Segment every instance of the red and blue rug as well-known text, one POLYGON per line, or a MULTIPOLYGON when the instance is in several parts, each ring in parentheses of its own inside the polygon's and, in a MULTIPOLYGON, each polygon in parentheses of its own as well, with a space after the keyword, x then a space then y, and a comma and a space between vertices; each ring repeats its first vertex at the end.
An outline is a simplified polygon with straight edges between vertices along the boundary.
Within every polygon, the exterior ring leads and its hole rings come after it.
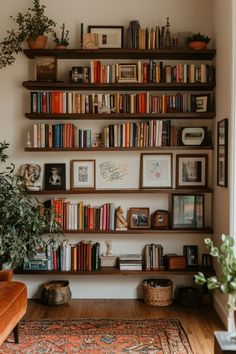
POLYGON ((78 320, 50 320, 22 321, 20 325, 20 342, 18 345, 14 344, 12 336, 0 347, 0 353, 5 354, 40 354, 44 353, 53 354, 73 354, 77 353, 90 354, 115 354, 126 353, 133 354, 137 353, 146 354, 179 354, 193 354, 189 341, 180 321, 176 319, 135 320, 117 319, 80 319, 78 320))

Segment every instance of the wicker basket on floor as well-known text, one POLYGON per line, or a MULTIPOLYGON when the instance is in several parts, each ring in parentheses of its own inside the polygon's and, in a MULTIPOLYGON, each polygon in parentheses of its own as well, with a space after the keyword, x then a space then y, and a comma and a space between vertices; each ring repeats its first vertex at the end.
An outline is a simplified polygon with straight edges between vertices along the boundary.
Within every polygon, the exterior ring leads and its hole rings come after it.
POLYGON ((167 279, 162 279, 161 282, 161 286, 159 287, 153 287, 147 284, 147 281, 144 281, 143 286, 144 302, 149 305, 156 306, 169 306, 172 302, 173 284, 171 280, 167 279))

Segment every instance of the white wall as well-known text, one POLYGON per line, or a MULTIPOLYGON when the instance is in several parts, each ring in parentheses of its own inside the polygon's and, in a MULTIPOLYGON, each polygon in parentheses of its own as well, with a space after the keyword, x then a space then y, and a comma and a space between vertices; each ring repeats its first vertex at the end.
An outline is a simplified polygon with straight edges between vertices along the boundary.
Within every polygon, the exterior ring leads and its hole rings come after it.
MULTIPOLYGON (((130 20, 135 19, 139 20, 142 26, 165 25, 167 16, 170 16, 171 32, 185 31, 202 32, 212 37, 214 28, 213 15, 212 17, 214 0, 118 0, 102 0, 98 1, 92 0, 46 0, 42 2, 47 6, 47 12, 60 26, 63 21, 70 31, 70 48, 77 48, 80 40, 79 33, 80 24, 82 21, 85 25, 123 25, 127 27, 130 20)), ((24 113, 29 110, 29 92, 22 87, 22 81, 33 79, 32 66, 27 58, 22 54, 18 54, 15 64, 0 71, 0 105, 1 109, 0 130, 0 141, 5 140, 11 144, 10 151, 10 157, 18 166, 23 163, 66 162, 69 167, 69 159, 95 157, 93 153, 78 154, 74 153, 24 153, 24 144, 26 140, 26 132, 33 124, 24 117, 24 113)), ((87 276, 67 276, 71 283, 74 298, 135 298, 138 294, 138 288, 142 278, 137 276, 133 277, 87 276)), ((206 251, 203 244, 204 235, 167 235, 148 237, 144 235, 109 236, 113 241, 113 253, 139 252, 146 243, 155 242, 163 244, 164 252, 182 254, 183 245, 190 244, 198 244, 200 252, 206 251)), ((167 203, 167 197, 152 196, 148 195, 140 197, 136 196, 109 196, 102 198, 106 201, 115 200, 117 205, 125 205, 142 206, 150 203, 153 210, 167 203)), ((23 11, 32 5, 30 0, 8 0, 7 6, 2 4, 0 13, 1 33, 2 39, 6 30, 13 26, 10 15, 14 15, 19 11, 23 11)), ((29 276, 17 276, 16 278, 27 282, 30 297, 39 296, 38 288, 44 281, 57 277, 29 276)), ((101 242, 103 251, 106 238, 99 235, 91 235, 79 238, 68 236, 72 243, 81 239, 91 239, 101 242)), ((180 285, 191 283, 191 277, 174 277, 173 280, 180 285)), ((124 156, 130 161, 139 154, 127 153, 120 153, 120 158, 124 156)), ((99 196, 94 196, 94 203, 101 204, 99 196)), ((109 152, 109 158, 118 155, 109 152)), ((82 200, 92 199, 90 196, 82 200)), ((106 157, 102 152, 99 156, 106 157)), ((51 39, 48 46, 52 45, 51 39)))

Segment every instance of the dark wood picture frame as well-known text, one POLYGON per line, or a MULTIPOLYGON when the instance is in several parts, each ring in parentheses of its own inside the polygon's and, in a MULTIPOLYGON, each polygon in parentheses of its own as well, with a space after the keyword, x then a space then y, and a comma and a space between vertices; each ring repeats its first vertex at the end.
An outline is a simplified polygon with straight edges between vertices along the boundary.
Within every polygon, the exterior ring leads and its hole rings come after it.
POLYGON ((141 153, 140 158, 140 188, 143 189, 165 189, 172 188, 172 154, 170 153, 141 153), (151 157, 155 158, 156 155, 157 161, 159 157, 159 159, 168 158, 167 164, 169 165, 162 169, 167 175, 163 175, 162 179, 164 183, 149 184, 147 180, 148 176, 147 174, 150 173, 155 174, 153 173, 158 173, 160 177, 161 170, 160 167, 162 166, 156 166, 156 171, 152 171, 155 166, 151 168, 153 169, 152 170, 148 169, 147 163, 145 163, 145 157, 151 157))
POLYGON ((185 258, 186 262, 186 266, 187 268, 198 267, 199 264, 198 259, 198 246, 196 245, 185 245, 183 248, 185 258))
POLYGON ((191 95, 191 99, 192 111, 196 113, 210 112, 211 103, 210 101, 211 99, 211 95, 208 93, 205 93, 201 94, 193 94, 191 95))
POLYGON ((131 209, 130 207, 129 218, 129 223, 130 229, 150 229, 150 208, 143 207, 132 207, 131 209))
POLYGON ((197 155, 193 154, 176 154, 176 188, 202 188, 207 187, 207 181, 208 173, 207 169, 208 163, 208 154, 201 154, 197 155))
POLYGON ((66 188, 66 164, 64 163, 49 163, 45 164, 45 172, 44 176, 45 186, 45 190, 65 190, 66 188))
POLYGON ((53 56, 41 56, 37 57, 36 55, 35 60, 35 73, 36 81, 49 82, 56 82, 57 80, 57 58, 53 56))
POLYGON ((217 123, 217 185, 221 187, 227 187, 228 185, 228 119, 226 118, 221 120, 217 123))
POLYGON ((103 48, 110 48, 119 49, 123 48, 124 27, 122 26, 105 26, 99 25, 97 26, 93 25, 89 25, 88 28, 88 32, 91 33, 97 33, 98 35, 98 46, 100 49, 103 48), (111 42, 113 38, 114 41, 114 35, 115 33, 118 37, 114 43, 113 45, 111 42), (110 32, 110 37, 109 34, 109 30, 110 32))
POLYGON ((205 212, 204 207, 204 194, 172 194, 172 229, 200 229, 204 228, 204 216, 205 212))
POLYGON ((96 160, 91 159, 91 160, 87 159, 89 160, 71 160, 70 165, 70 189, 74 191, 83 190, 96 190, 96 160))

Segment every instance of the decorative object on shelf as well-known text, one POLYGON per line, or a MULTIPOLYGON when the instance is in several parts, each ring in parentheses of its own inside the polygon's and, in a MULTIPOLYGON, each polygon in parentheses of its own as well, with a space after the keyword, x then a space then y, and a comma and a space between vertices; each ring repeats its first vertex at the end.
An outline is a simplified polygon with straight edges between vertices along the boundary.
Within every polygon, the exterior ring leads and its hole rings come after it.
POLYGON ((98 47, 101 48, 123 48, 123 30, 124 30, 123 26, 90 26, 92 25, 88 26, 88 32, 91 33, 96 33, 98 36, 98 47))
POLYGON ((141 174, 140 183, 140 188, 172 188, 172 154, 161 154, 151 153, 147 154, 143 153, 142 152, 140 160, 140 176, 141 174))
POLYGON ((186 38, 186 42, 188 46, 188 48, 196 50, 203 50, 207 48, 207 44, 210 42, 211 38, 208 38, 210 37, 204 35, 199 32, 200 33, 194 34, 186 38))
POLYGON ((193 112, 199 113, 200 112, 208 112, 210 107, 210 98, 211 98, 210 94, 192 94, 191 97, 192 102, 192 106, 193 112))
POLYGON ((66 188, 66 173, 65 175, 66 169, 66 165, 62 163, 63 164, 45 164, 45 190, 65 190, 66 188))
MULTIPOLYGON (((35 255, 39 247, 44 247, 45 243, 43 236, 46 233, 53 234, 55 233, 54 237, 61 234, 61 228, 57 221, 54 220, 53 210, 45 209, 45 213, 43 213, 38 200, 29 195, 26 191, 22 182, 22 177, 16 174, 14 164, 10 164, 5 171, 3 170, 0 175, 0 193, 1 197, 0 202, 0 263, 9 263, 14 268, 20 265, 25 259, 29 259, 35 255)), ((5 162, 8 157, 5 152, 9 145, 10 144, 5 143, 0 143, 0 162, 5 162)))
POLYGON ((211 269, 213 265, 213 263, 212 256, 210 254, 206 253, 205 253, 203 254, 202 255, 202 267, 205 268, 209 268, 211 269))
POLYGON ((204 154, 200 155, 191 155, 176 155, 176 188, 201 188, 207 186, 207 177, 208 155, 204 154))
POLYGON ((127 83, 132 82, 137 82, 138 80, 137 70, 137 66, 134 62, 134 64, 130 63, 131 64, 118 64, 118 83, 127 82, 127 83))
POLYGON ((41 175, 41 167, 37 164, 23 164, 25 165, 21 165, 19 175, 24 178, 23 179, 26 189, 32 191, 37 191, 41 189, 40 179, 41 175))
POLYGON ((169 227, 169 212, 165 210, 161 210, 159 209, 155 211, 152 217, 152 228, 155 229, 168 229, 169 227))
POLYGON ((95 190, 96 188, 96 160, 72 160, 70 164, 71 187, 71 190, 77 190, 84 189, 95 190))
MULTIPOLYGON (((204 241, 207 248, 210 252, 210 255, 217 260, 221 269, 219 277, 213 276, 207 277, 201 272, 194 276, 195 278, 195 282, 199 285, 206 285, 209 290, 218 289, 222 293, 229 295, 229 299, 227 305, 227 309, 230 313, 234 320, 234 324, 236 324, 235 318, 236 298, 236 266, 235 268, 236 261, 235 250, 235 246, 234 238, 229 235, 222 234, 221 238, 222 242, 219 248, 214 243, 210 238, 205 238, 204 241)), ((236 331, 234 326, 234 332, 232 333, 228 333, 232 340, 236 341, 236 331)))
POLYGON ((112 240, 108 240, 107 239, 106 244, 107 249, 105 254, 102 254, 104 255, 100 257, 101 261, 101 266, 104 267, 115 267, 116 265, 117 256, 112 255, 112 240))
POLYGON ((98 44, 98 34, 96 33, 84 33, 83 36, 83 49, 99 49, 98 44))
POLYGON ((69 285, 69 281, 50 281, 49 283, 45 283, 43 286, 43 290, 41 296, 41 300, 43 304, 48 305, 56 306, 68 303, 71 299, 71 291, 69 285))
POLYGON ((57 61, 56 57, 50 56, 45 56, 43 57, 36 57, 35 59, 36 77, 36 81, 44 81, 55 82, 57 79, 57 61))
POLYGON ((199 263, 198 262, 198 246, 194 245, 185 245, 183 249, 184 254, 186 262, 186 267, 189 268, 195 268, 197 267, 199 263))
POLYGON ((189 194, 172 194, 172 228, 175 229, 181 228, 184 229, 200 229, 204 227, 204 195, 200 194, 193 194, 195 195, 189 194))
POLYGON ((173 291, 173 284, 171 280, 167 279, 149 279, 143 281, 143 288, 144 302, 149 305, 156 306, 167 306, 171 305, 172 301, 173 291))
POLYGON ((221 120, 217 123, 217 185, 223 187, 227 187, 228 185, 228 118, 221 120))
POLYGON ((60 28, 61 30, 61 35, 58 37, 56 32, 53 33, 54 39, 55 44, 56 42, 56 48, 54 49, 64 49, 68 47, 69 43, 69 30, 65 30, 65 24, 64 22, 60 28))
POLYGON ((32 146, 31 138, 30 133, 30 131, 27 131, 27 137, 26 146, 27 148, 31 148, 32 146))
POLYGON ((176 254, 166 254, 164 257, 164 264, 166 269, 169 270, 182 270, 186 269, 186 260, 185 256, 179 256, 176 254))
POLYGON ((32 49, 41 49, 45 48, 47 40, 45 33, 48 33, 52 31, 56 24, 53 20, 48 18, 45 14, 45 10, 46 6, 40 4, 40 0, 33 0, 33 7, 28 9, 28 11, 24 14, 19 12, 16 17, 11 17, 18 27, 18 30, 13 30, 7 31, 7 35, 8 34, 0 44, 1 53, 0 54, 0 68, 10 65, 15 61, 15 55, 22 50, 23 43, 27 40, 29 45, 32 49))
POLYGON ((170 30, 169 17, 167 17, 167 20, 166 18, 167 22, 165 27, 164 42, 164 47, 168 49, 171 48, 171 39, 170 30))
POLYGON ((116 209, 115 214, 115 226, 116 230, 120 231, 123 230, 127 230, 128 225, 127 221, 124 216, 124 212, 122 208, 120 206, 116 209))
POLYGON ((84 82, 83 81, 83 67, 81 66, 75 66, 77 67, 72 67, 71 72, 71 82, 80 83, 84 82))
POLYGON ((181 139, 181 143, 184 145, 196 146, 201 145, 207 145, 208 141, 207 131, 207 127, 196 127, 192 126, 194 127, 184 127, 182 128, 181 139))
POLYGON ((130 209, 130 221, 129 226, 130 224, 130 229, 149 229, 150 227, 150 210, 149 208, 145 208, 139 207, 141 208, 133 207, 131 208, 130 209))

